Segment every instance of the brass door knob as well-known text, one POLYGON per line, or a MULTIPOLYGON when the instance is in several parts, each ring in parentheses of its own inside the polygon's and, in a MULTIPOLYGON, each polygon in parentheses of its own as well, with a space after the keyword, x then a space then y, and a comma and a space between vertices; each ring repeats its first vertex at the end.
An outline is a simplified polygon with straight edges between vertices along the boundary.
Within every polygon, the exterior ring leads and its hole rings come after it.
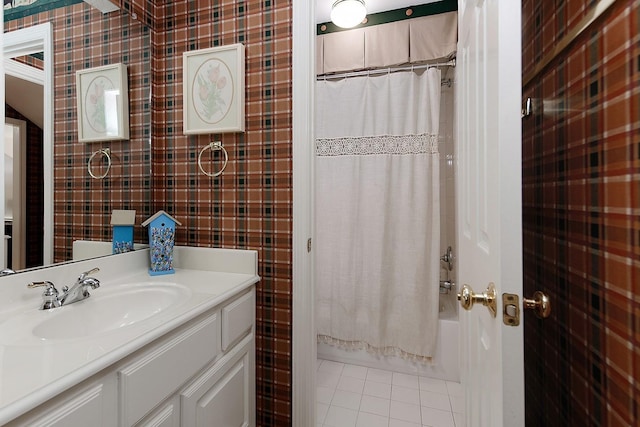
POLYGON ((480 294, 475 294, 469 285, 464 285, 458 295, 458 299, 462 307, 466 310, 471 310, 471 309, 475 303, 479 303, 487 307, 493 317, 496 317, 497 309, 497 295, 494 283, 490 283, 484 293, 480 294))
POLYGON ((530 309, 534 310, 535 315, 539 318, 546 318, 550 316, 551 312, 551 305, 549 297, 544 293, 540 291, 536 291, 534 294, 532 299, 523 298, 523 304, 525 309, 530 309))

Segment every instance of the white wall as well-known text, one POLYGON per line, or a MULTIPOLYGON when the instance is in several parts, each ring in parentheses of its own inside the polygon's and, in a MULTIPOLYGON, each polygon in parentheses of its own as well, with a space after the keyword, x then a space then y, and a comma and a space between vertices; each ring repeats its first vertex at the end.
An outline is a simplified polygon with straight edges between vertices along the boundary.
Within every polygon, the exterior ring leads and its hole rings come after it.
POLYGON ((4 172, 5 178, 5 220, 9 220, 13 219, 13 161, 14 131, 15 127, 9 124, 5 124, 4 135, 4 156, 5 168, 4 172))
MULTIPOLYGON (((442 85, 441 101, 439 146, 440 158, 440 174, 441 236, 440 255, 444 254, 448 246, 452 246, 454 258, 457 252, 455 245, 456 240, 455 231, 455 192, 454 169, 454 85, 442 85)), ((458 307, 455 297, 458 291, 457 286, 447 295, 441 295, 441 306, 444 299, 448 299, 448 306, 458 307)), ((454 71, 452 67, 442 68, 442 77, 445 81, 450 78, 453 83, 454 71)), ((449 274, 449 279, 455 282, 457 267, 454 259, 454 268, 449 274)), ((446 279, 446 271, 441 269, 441 280, 446 279)))

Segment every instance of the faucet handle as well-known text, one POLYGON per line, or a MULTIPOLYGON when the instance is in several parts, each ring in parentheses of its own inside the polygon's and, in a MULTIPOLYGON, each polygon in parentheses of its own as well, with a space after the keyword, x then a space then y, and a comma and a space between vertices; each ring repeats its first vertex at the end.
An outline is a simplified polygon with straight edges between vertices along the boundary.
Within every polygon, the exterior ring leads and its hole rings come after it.
POLYGON ((82 273, 81 273, 78 280, 80 281, 85 279, 88 276, 95 273, 99 272, 101 270, 97 267, 94 268, 90 270, 82 273))
POLYGON ((32 282, 27 285, 28 288, 45 287, 46 288, 42 296, 43 302, 41 309, 44 310, 61 306, 61 303, 58 297, 58 291, 53 283, 49 281, 44 281, 40 282, 32 282))
POLYGON ((28 288, 45 287, 47 287, 47 290, 45 290, 45 292, 49 290, 52 289, 57 291, 53 283, 49 281, 42 281, 38 282, 32 282, 27 285, 28 288))

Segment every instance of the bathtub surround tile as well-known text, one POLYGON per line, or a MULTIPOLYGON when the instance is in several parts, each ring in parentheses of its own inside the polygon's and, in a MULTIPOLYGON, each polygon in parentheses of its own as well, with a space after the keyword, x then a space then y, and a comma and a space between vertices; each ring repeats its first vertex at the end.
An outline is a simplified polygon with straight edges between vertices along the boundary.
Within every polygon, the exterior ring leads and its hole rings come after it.
POLYGON ((333 397, 335 391, 335 387, 317 386, 316 398, 316 402, 325 404, 329 405, 333 397))
POLYGON ((418 423, 414 423, 396 419, 390 419, 389 422, 389 427, 423 427, 418 423))
POLYGON ((331 405, 327 413, 324 423, 325 426, 330 427, 355 427, 357 420, 358 412, 354 410, 343 408, 337 406, 331 405))
POLYGON ((419 377, 420 390, 423 390, 443 394, 448 395, 449 391, 447 386, 446 381, 442 380, 424 377, 419 377))
POLYGON ((359 410, 360 406, 360 402, 362 398, 362 394, 337 389, 334 394, 331 403, 332 406, 338 406, 344 408, 355 410, 359 410))
POLYGON ((361 394, 363 393, 364 384, 364 380, 360 380, 360 379, 342 376, 339 381, 336 388, 340 390, 348 391, 361 394))
POLYGON ((450 396, 448 395, 425 391, 424 390, 420 392, 420 400, 421 406, 426 407, 452 412, 452 406, 450 400, 450 396))
POLYGON ((449 395, 455 396, 464 397, 464 389, 460 383, 448 381, 446 383, 447 390, 449 395))
POLYGON ((321 403, 317 403, 316 406, 316 418, 317 424, 321 425, 323 424, 327 414, 330 406, 326 404, 321 403))
POLYGON ((422 424, 426 426, 435 427, 456 427, 453 416, 452 412, 448 411, 443 411, 433 408, 421 407, 422 417, 422 424))
POLYGON ((463 413, 459 413, 455 412, 453 414, 454 422, 456 427, 464 427, 465 425, 465 417, 463 413))
POLYGON ((363 394, 360 406, 360 412, 363 412, 389 417, 390 413, 390 405, 391 401, 388 399, 380 398, 372 396, 364 395, 363 394))
POLYGON ((416 389, 392 385, 392 389, 391 398, 392 401, 397 401, 416 405, 420 405, 420 390, 416 389))
POLYGON ((369 413, 359 412, 357 420, 356 427, 388 427, 389 419, 388 417, 381 416, 369 413))
MULTIPOLYGON (((453 396, 450 395, 451 410, 455 413, 464 413, 465 411, 465 397, 453 396)), ((424 405, 423 403, 423 406, 430 406, 431 408, 431 405, 424 405)))
POLYGON ((421 423, 421 410, 419 405, 414 405, 402 402, 395 401, 391 401, 390 408, 390 418, 411 422, 417 423, 421 423))
POLYGON ((377 397, 386 399, 390 399, 391 395, 391 390, 392 386, 389 384, 382 383, 366 380, 364 387, 363 394, 377 397))
POLYGON ((348 364, 345 364, 343 368, 342 375, 349 377, 357 378, 363 380, 367 379, 367 374, 368 368, 366 367, 348 364))
POLYGON ((393 373, 391 371, 369 368, 367 374, 367 381, 373 381, 388 384, 392 384, 393 373))
POLYGON ((419 388, 419 382, 417 376, 399 373, 394 372, 392 379, 392 384, 403 387, 410 388, 418 390, 419 388))

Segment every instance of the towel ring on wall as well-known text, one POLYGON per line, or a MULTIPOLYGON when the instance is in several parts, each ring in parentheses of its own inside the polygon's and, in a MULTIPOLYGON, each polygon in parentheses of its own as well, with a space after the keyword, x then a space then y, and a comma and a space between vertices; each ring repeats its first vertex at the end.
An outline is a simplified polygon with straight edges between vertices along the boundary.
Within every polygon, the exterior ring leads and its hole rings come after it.
POLYGON ((228 154, 226 150, 222 145, 221 141, 213 141, 201 150, 198 156, 198 166, 201 172, 205 175, 212 177, 216 177, 222 174, 227 165, 228 161, 228 154), (214 173, 209 172, 204 169, 202 165, 202 154, 208 149, 213 152, 217 151, 221 151, 224 155, 224 162, 222 168, 218 171, 214 173))
POLYGON ((87 165, 87 169, 90 176, 94 179, 101 179, 105 178, 108 174, 111 166, 111 156, 109 148, 103 148, 96 151, 92 153, 92 154, 89 158, 87 165), (100 155, 100 158, 104 157, 107 161, 106 169, 103 174, 99 175, 94 174, 92 168, 92 162, 97 155, 100 155))

